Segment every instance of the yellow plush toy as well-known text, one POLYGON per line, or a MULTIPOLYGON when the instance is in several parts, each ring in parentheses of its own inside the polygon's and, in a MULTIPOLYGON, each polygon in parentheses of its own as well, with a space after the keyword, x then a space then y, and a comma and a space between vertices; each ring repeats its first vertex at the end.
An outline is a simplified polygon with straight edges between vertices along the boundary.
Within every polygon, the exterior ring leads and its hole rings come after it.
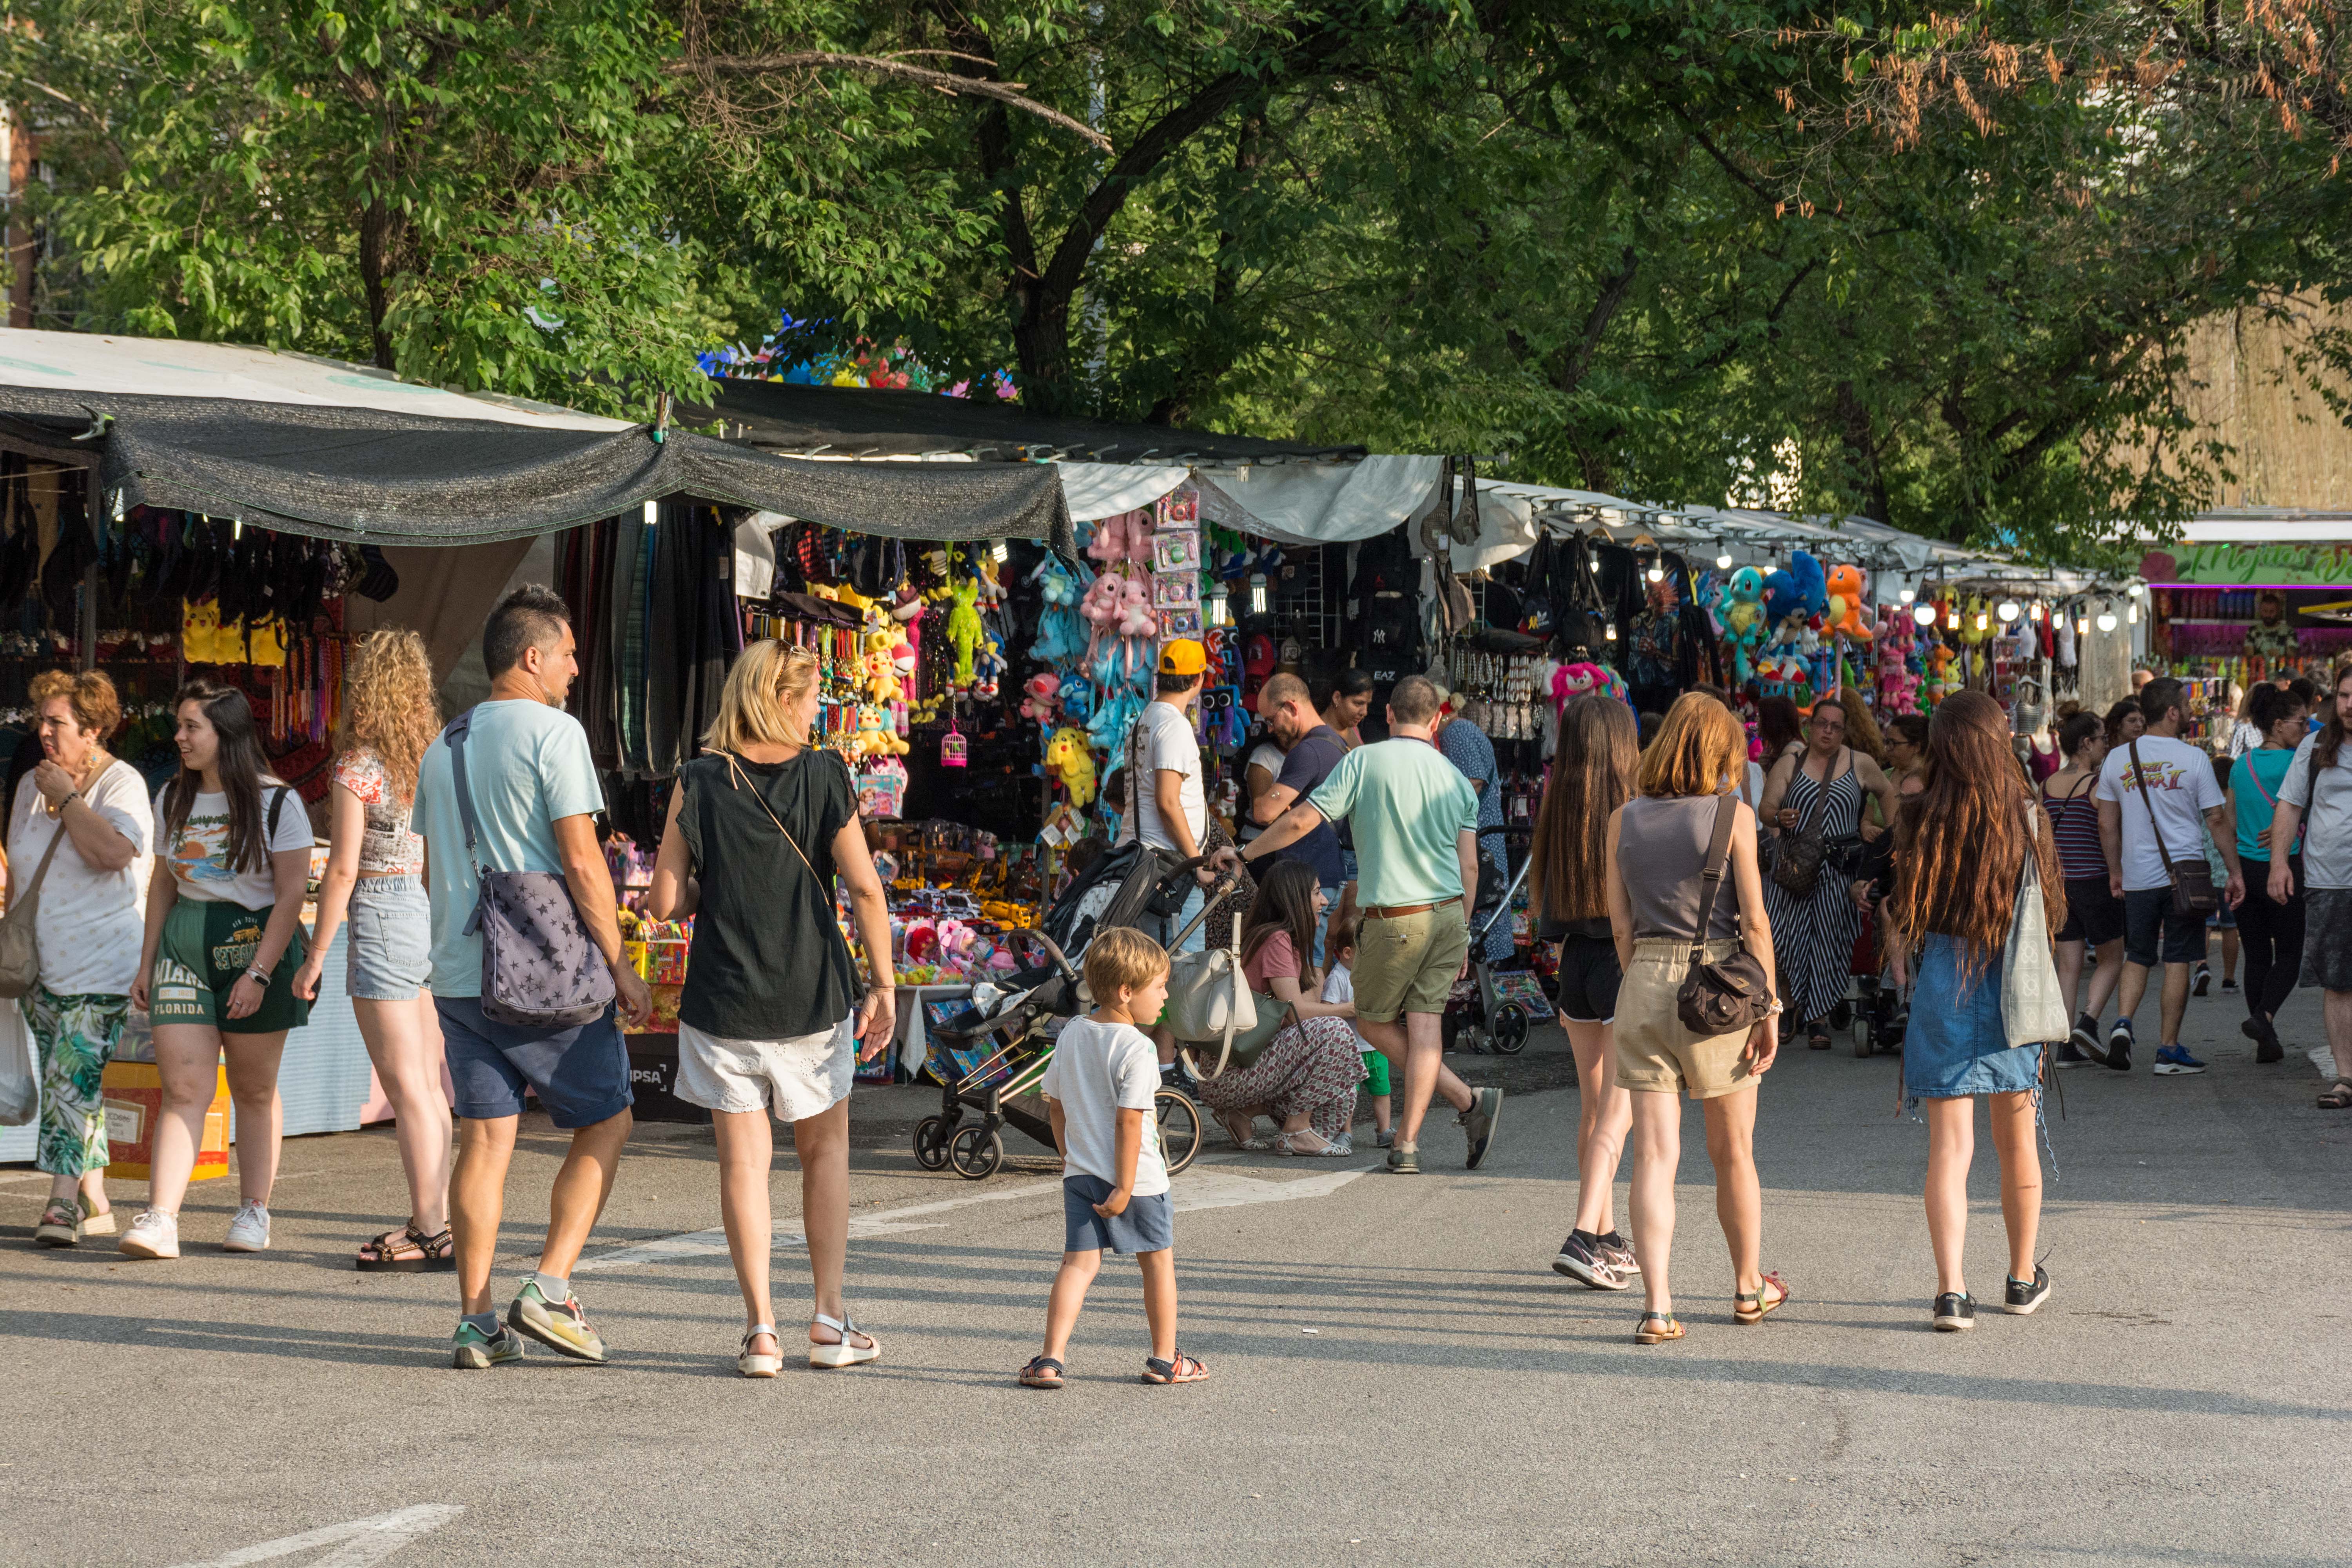
POLYGON ((1073 727, 1066 727, 1056 731, 1047 745, 1045 755, 1045 766, 1068 791, 1071 805, 1082 810, 1095 798, 1097 784, 1096 771, 1085 731, 1073 727))

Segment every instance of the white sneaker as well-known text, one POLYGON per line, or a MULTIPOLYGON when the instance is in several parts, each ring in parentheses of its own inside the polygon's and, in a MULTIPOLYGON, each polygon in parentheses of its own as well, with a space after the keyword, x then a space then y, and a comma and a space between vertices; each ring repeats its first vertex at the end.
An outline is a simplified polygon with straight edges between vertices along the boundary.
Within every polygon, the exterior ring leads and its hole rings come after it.
POLYGON ((117 1243, 120 1253, 136 1258, 177 1258, 180 1255, 175 1214, 148 1209, 135 1215, 130 1226, 117 1243))
POLYGON ((268 1209, 260 1202, 249 1200, 243 1204, 230 1225, 223 1247, 225 1251, 243 1253, 258 1252, 268 1248, 270 1218, 268 1209))

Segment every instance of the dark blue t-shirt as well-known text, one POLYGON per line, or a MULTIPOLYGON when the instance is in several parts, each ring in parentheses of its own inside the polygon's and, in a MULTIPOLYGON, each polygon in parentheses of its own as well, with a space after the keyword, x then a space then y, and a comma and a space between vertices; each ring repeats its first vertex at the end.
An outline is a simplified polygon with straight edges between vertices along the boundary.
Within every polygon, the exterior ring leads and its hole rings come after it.
MULTIPOLYGON (((1295 791, 1294 805, 1320 785, 1346 754, 1345 743, 1330 726, 1318 724, 1293 745, 1286 754, 1276 784, 1295 791)), ((1340 844, 1333 827, 1328 821, 1278 853, 1303 862, 1314 868, 1319 887, 1336 888, 1344 881, 1340 844)))

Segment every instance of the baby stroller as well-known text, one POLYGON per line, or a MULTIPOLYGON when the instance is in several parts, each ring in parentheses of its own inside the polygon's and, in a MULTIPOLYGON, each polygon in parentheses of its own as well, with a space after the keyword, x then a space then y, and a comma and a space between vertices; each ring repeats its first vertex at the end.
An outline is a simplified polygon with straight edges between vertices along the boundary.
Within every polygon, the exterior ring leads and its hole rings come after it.
MULTIPOLYGON (((1006 1123, 1049 1148, 1055 1146, 1051 1123, 1035 1094, 1052 1054, 1051 1023, 1076 1016, 1089 1005, 1078 970, 1086 949, 1101 931, 1137 925, 1154 895, 1202 865, 1200 858, 1179 863, 1147 846, 1130 844, 1112 851, 1055 900, 1042 926, 1009 931, 1006 940, 1023 963, 992 998, 929 1032, 957 1065, 937 1072, 943 1085, 940 1114, 924 1119, 912 1134, 917 1163, 928 1171, 951 1167, 966 1180, 984 1180, 1002 1167, 1005 1153, 1000 1130, 1006 1123), (979 1121, 966 1124, 966 1110, 979 1111, 979 1121)), ((1201 1149, 1202 1128, 1200 1108, 1181 1089, 1163 1084, 1154 1095, 1154 1111, 1170 1174, 1188 1167, 1201 1149)))
MULTIPOLYGON (((1470 981, 1451 998, 1441 1020, 1444 1050, 1517 1056, 1525 1047, 1530 1020, 1525 1007, 1515 1002, 1497 1002, 1491 966, 1482 956, 1472 962, 1470 981)), ((1533 859, 1524 860, 1501 898, 1470 936, 1470 952, 1482 955, 1495 921, 1507 917, 1533 859)))

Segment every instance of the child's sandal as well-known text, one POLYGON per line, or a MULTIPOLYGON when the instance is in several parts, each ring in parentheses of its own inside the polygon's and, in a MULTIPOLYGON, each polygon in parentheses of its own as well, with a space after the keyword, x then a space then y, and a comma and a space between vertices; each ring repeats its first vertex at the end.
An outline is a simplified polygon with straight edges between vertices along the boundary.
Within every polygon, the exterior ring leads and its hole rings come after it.
POLYGON ((1645 1311, 1639 1321, 1634 1338, 1637 1344, 1650 1345, 1678 1340, 1685 1336, 1686 1329, 1670 1313, 1645 1311))
POLYGON ((1162 1385, 1193 1383, 1208 1379, 1209 1372, 1200 1362, 1179 1350, 1171 1360, 1148 1357, 1141 1381, 1147 1384, 1162 1385))
POLYGON ((1020 1370, 1019 1382, 1022 1386, 1038 1389, 1057 1390, 1063 1387, 1065 1370, 1063 1363, 1052 1358, 1040 1355, 1034 1358, 1020 1370))
POLYGON ((1742 1324, 1755 1324, 1787 1302, 1790 1293, 1776 1271, 1761 1275, 1759 1290, 1735 1294, 1734 1320, 1742 1324), (1764 1300, 1764 1286, 1769 1286, 1778 1292, 1769 1301, 1764 1300))

